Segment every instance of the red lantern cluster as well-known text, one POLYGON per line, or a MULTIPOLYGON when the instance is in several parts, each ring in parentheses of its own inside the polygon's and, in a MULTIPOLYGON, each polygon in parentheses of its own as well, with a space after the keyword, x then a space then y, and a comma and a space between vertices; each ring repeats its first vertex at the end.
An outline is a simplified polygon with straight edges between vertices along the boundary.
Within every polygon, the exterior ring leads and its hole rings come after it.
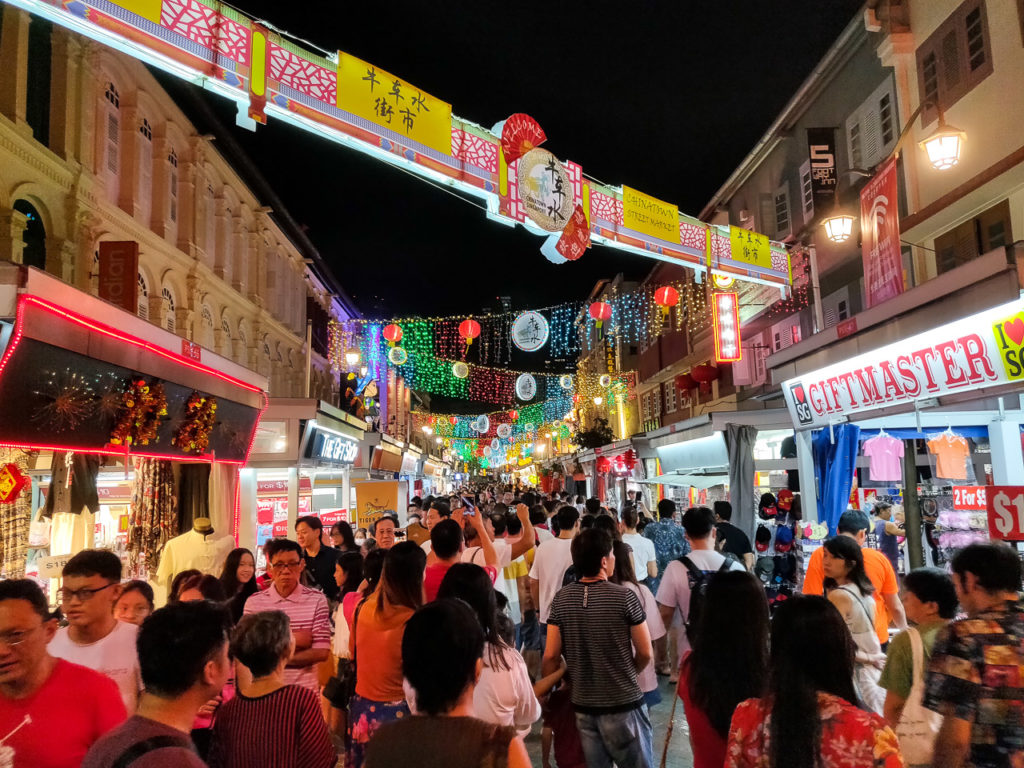
POLYGON ((596 462, 596 469, 598 473, 605 474, 611 471, 611 462, 607 456, 600 456, 596 462))
POLYGON ((677 376, 676 375, 675 382, 676 389, 682 391, 688 391, 697 387, 697 383, 693 376, 689 373, 685 373, 677 376))
POLYGON ((704 364, 694 367, 691 373, 693 378, 699 385, 700 393, 707 394, 711 392, 711 382, 720 378, 721 372, 718 367, 708 364, 704 364))
POLYGON ((459 328, 459 334, 465 341, 467 345, 472 344, 472 340, 478 337, 481 332, 481 327, 479 323, 471 318, 468 318, 460 323, 459 328))
POLYGON ((622 463, 626 470, 632 472, 636 465, 637 461, 637 456, 634 449, 629 449, 623 453, 621 457, 622 463))

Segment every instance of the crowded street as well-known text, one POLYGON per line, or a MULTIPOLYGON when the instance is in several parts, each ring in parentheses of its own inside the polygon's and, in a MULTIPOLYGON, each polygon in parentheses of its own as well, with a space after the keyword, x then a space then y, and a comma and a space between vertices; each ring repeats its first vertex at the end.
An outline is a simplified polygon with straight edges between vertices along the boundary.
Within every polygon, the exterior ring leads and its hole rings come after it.
POLYGON ((1024 0, 788 0, 784 3, 490 3, 348 5, 320 0, 0 0, 0 768, 1024 768, 1024 0))

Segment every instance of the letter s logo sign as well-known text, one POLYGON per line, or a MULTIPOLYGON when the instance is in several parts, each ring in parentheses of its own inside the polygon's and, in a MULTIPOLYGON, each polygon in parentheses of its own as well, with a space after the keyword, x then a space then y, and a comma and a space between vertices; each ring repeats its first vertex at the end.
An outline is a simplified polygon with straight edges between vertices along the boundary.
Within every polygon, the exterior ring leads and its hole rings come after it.
POLYGON ((835 163, 833 154, 829 145, 809 145, 811 166, 814 168, 829 168, 833 167, 835 163))

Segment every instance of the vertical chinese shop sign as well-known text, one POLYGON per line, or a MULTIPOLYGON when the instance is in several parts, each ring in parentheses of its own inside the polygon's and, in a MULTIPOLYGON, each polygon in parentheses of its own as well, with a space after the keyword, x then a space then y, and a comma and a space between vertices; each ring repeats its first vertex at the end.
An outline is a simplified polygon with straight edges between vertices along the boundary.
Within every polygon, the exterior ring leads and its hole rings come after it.
POLYGON ((354 56, 339 52, 338 69, 337 107, 352 114, 447 155, 451 155, 451 105, 436 98, 405 81, 354 56))
POLYGON ((897 200, 896 160, 892 157, 861 191, 861 229, 865 284, 866 307, 870 308, 901 294, 904 289, 897 200))

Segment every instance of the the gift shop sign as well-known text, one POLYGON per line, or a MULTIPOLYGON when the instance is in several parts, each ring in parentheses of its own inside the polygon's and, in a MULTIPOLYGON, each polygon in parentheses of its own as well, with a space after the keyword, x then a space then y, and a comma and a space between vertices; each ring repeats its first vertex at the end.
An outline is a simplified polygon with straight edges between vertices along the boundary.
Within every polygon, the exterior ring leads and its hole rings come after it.
POLYGON ((358 458, 359 442, 353 438, 317 427, 309 440, 306 458, 317 460, 322 462, 344 466, 352 465, 358 458))
POLYGON ((1024 380, 1024 302, 1016 300, 827 367, 784 381, 783 392, 794 423, 800 429, 827 426, 831 418, 853 415, 885 407, 911 404, 917 400, 1024 380))

